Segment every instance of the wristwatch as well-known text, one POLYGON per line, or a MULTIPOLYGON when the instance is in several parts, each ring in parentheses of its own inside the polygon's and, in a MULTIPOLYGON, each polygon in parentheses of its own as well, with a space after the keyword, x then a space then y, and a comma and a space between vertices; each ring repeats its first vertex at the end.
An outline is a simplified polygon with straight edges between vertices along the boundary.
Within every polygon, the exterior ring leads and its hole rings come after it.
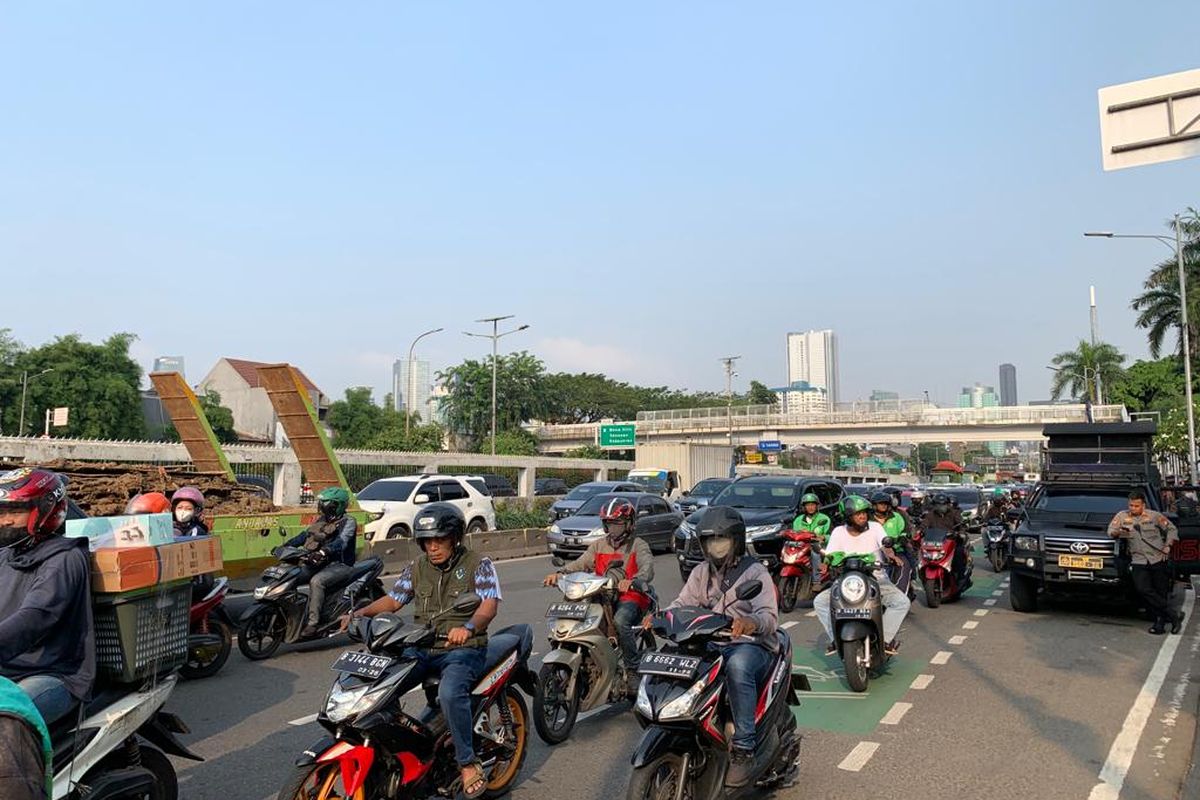
POLYGON ((473 634, 476 633, 476 627, 473 620, 468 620, 462 627, 473 634))

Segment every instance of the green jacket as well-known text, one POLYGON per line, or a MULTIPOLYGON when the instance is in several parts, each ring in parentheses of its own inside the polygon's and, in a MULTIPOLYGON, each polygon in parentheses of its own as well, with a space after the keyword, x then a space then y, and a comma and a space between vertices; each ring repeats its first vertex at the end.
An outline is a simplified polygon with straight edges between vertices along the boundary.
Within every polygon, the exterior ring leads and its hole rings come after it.
POLYGON ((831 519, 823 513, 819 512, 811 517, 803 514, 795 518, 792 527, 794 531, 808 531, 818 536, 822 543, 826 542, 831 528, 831 519))
MULTIPOLYGON (((29 697, 17 684, 6 678, 0 677, 0 715, 15 718, 26 724, 36 732, 42 751, 42 761, 44 776, 45 797, 50 797, 52 793, 52 783, 51 768, 53 757, 48 730, 40 714, 29 697)), ((22 793, 18 795, 16 791, 23 787, 32 788, 32 781, 25 783, 31 775, 6 774, 3 769, 18 769, 23 765, 17 764, 5 764, 0 770, 0 786, 5 787, 4 796, 26 796, 22 793)), ((0 742, 0 750, 10 753, 20 753, 15 742, 0 742)))
MULTIPOLYGON (((886 521, 881 524, 890 539, 900 539, 907 538, 909 534, 909 526, 906 518, 898 512, 893 511, 886 521)), ((873 515, 871 520, 879 522, 873 515)))

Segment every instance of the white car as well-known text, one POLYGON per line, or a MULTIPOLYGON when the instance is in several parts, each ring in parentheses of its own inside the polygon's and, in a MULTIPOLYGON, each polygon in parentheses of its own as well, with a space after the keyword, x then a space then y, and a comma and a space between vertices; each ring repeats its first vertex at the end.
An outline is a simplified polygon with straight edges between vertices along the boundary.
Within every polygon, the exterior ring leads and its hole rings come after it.
POLYGON ((358 504, 363 510, 383 515, 365 525, 365 537, 367 541, 411 537, 413 520, 422 506, 432 502, 448 502, 461 509, 466 520, 468 533, 478 533, 495 529, 496 521, 492 498, 486 494, 486 487, 481 480, 448 475, 422 474, 421 475, 386 478, 374 481, 357 494, 358 504))

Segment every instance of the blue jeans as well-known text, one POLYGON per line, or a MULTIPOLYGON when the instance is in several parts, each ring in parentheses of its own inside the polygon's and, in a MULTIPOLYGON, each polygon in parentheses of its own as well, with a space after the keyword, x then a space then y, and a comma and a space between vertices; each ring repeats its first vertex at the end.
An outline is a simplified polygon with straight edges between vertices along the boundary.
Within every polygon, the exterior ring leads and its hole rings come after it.
POLYGON ((750 643, 737 643, 725 647, 723 651, 725 661, 726 689, 734 724, 733 747, 753 751, 756 744, 756 729, 755 720, 758 698, 765 683, 775 655, 763 646, 750 643))
POLYGON ((459 767, 465 767, 476 760, 473 744, 473 717, 471 705, 471 691, 481 676, 486 662, 486 647, 461 647, 447 650, 430 650, 418 648, 407 648, 402 657, 417 660, 416 666, 408 681, 419 682, 431 675, 440 675, 437 701, 442 713, 447 722, 455 750, 456 760, 459 767))
POLYGON ((623 662, 628 670, 636 670, 640 660, 637 650, 637 637, 635 633, 635 626, 639 626, 644 614, 635 602, 619 602, 614 615, 614 621, 620 646, 623 662))
POLYGON ((16 681, 18 685, 31 699, 48 726, 64 717, 77 706, 77 700, 73 697, 59 678, 51 675, 34 675, 16 681))

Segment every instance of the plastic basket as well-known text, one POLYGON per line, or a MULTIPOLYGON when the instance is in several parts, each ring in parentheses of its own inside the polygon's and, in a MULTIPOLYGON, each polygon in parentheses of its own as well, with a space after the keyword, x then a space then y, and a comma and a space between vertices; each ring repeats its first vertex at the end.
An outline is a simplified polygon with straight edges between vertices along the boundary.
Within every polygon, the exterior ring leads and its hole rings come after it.
POLYGON ((140 682, 154 676, 168 673, 182 666, 187 658, 191 593, 190 580, 163 586, 157 586, 137 592, 94 596, 95 647, 98 676, 107 682, 126 684, 140 682))

